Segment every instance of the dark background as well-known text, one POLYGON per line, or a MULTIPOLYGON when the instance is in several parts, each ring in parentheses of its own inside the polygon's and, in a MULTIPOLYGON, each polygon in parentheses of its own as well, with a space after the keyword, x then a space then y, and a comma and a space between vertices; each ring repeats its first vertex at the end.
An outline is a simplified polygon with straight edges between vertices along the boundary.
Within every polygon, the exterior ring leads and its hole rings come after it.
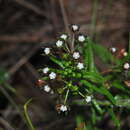
MULTIPOLYGON (((55 96, 50 96, 39 89, 37 87, 35 83, 39 77, 37 70, 42 67, 46 64, 51 64, 48 58, 41 56, 43 51, 42 47, 45 45, 51 46, 56 40, 59 35, 63 32, 69 32, 68 27, 72 24, 76 24, 80 25, 80 29, 84 34, 89 35, 97 42, 104 45, 108 48, 113 46, 118 48, 119 51, 122 48, 126 48, 128 44, 129 33, 130 27, 130 1, 128 0, 71 0, 0 0, 0 75, 2 82, 4 79, 4 82, 0 83, 0 130, 12 130, 12 126, 16 130, 25 130, 27 129, 25 124, 20 116, 18 111, 16 107, 19 106, 23 109, 23 106, 27 100, 33 97, 34 99, 32 103, 29 108, 29 113, 34 124, 38 130, 73 130, 75 127, 75 116, 77 110, 71 111, 68 116, 64 116, 58 115, 55 109, 55 96), (12 93, 7 88, 7 84, 16 89, 16 94, 12 93)), ((109 121, 102 129, 110 129, 109 121)), ((102 122, 103 127, 104 122, 102 122)))

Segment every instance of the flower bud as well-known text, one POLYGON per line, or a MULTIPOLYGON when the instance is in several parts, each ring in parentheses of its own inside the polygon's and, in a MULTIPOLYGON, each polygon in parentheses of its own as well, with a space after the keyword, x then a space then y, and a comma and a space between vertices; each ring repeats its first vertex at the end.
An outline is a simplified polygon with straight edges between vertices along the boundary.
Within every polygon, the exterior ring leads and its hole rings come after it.
POLYGON ((84 42, 85 40, 85 36, 83 35, 79 35, 78 38, 79 43, 80 42, 84 42))
POLYGON ((71 27, 72 31, 74 32, 79 31, 79 26, 75 24, 74 23, 71 27))
POLYGON ((79 52, 74 52, 73 55, 74 60, 75 59, 79 59, 80 57, 80 56, 79 52))
POLYGON ((50 48, 46 48, 45 47, 44 52, 46 55, 50 54, 50 48))
POLYGON ((92 98, 91 96, 86 96, 85 100, 87 103, 91 102, 92 98))
POLYGON ((78 86, 72 86, 72 90, 75 91, 79 90, 78 89, 78 86))
POLYGON ((59 47, 61 47, 63 45, 63 41, 59 40, 56 42, 56 46, 59 47))
POLYGON ((73 75, 71 76, 76 77, 76 74, 74 73, 71 74, 73 75))
POLYGON ((36 84, 38 87, 42 87, 45 83, 45 81, 40 79, 38 80, 37 80, 36 84))
POLYGON ((130 64, 129 63, 125 63, 124 65, 124 69, 126 69, 126 70, 130 68, 130 64))
POLYGON ((82 77, 81 73, 77 73, 76 77, 79 78, 81 78, 82 77))
POLYGON ((111 50, 110 51, 113 53, 115 53, 117 50, 117 48, 113 47, 109 49, 111 50))
POLYGON ((69 37, 65 34, 62 34, 60 37, 61 39, 65 40, 69 37))

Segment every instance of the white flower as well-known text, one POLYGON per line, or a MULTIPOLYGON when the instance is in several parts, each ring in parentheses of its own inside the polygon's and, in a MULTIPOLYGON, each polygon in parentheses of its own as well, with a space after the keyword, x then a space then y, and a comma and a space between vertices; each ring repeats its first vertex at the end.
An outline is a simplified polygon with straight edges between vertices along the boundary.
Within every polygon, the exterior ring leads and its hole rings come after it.
POLYGON ((63 105, 61 105, 60 110, 61 111, 63 112, 67 111, 67 106, 63 105))
POLYGON ((79 52, 74 52, 73 54, 73 58, 76 59, 80 58, 80 56, 79 52))
POLYGON ((50 79, 55 79, 56 77, 56 73, 52 72, 49 74, 50 79))
POLYGON ((46 92, 50 92, 51 88, 47 85, 44 86, 44 91, 46 92))
POLYGON ((80 42, 84 42, 85 40, 85 36, 83 35, 79 35, 78 38, 79 43, 80 42))
POLYGON ((61 39, 66 40, 67 39, 67 35, 66 34, 62 34, 60 37, 61 39))
POLYGON ((84 64, 79 62, 77 66, 78 69, 83 69, 84 68, 84 64))
POLYGON ((124 69, 129 69, 130 67, 129 63, 125 63, 124 65, 124 69))
POLYGON ((129 53, 125 52, 124 51, 123 56, 127 56, 128 54, 129 53))
POLYGON ((46 74, 48 73, 49 69, 48 67, 47 67, 43 69, 43 73, 46 74))
POLYGON ((63 41, 59 40, 56 42, 56 46, 59 47, 61 47, 63 45, 63 41))
POLYGON ((118 50, 114 47, 112 47, 111 50, 112 53, 114 53, 118 50))
POLYGON ((74 24, 73 26, 72 24, 72 31, 74 31, 74 32, 79 30, 79 26, 74 24))
POLYGON ((92 98, 91 96, 86 96, 85 100, 87 103, 91 102, 92 98))
POLYGON ((50 52, 50 48, 45 48, 44 51, 44 52, 47 56, 50 52))

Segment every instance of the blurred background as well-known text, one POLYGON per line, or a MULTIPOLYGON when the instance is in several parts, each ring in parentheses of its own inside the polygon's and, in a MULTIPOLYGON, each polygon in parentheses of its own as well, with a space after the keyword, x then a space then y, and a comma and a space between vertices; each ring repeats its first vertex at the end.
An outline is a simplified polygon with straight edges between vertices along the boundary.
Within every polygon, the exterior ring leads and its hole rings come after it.
MULTIPOLYGON (((76 125, 75 120, 76 111, 71 111, 69 115, 67 116, 58 115, 55 109, 55 96, 51 96, 45 93, 36 87, 36 82, 39 77, 38 69, 43 67, 47 64, 51 64, 48 58, 41 56, 45 44, 51 46, 56 40, 59 35, 64 32, 69 32, 68 26, 72 24, 76 24, 80 25, 80 31, 85 34, 90 36, 98 43, 102 44, 108 48, 111 47, 116 47, 120 50, 122 48, 126 48, 128 44, 129 33, 130 29, 130 0, 0 0, 0 130, 21 130, 28 130, 28 129, 19 111, 19 107, 23 112, 23 106, 29 98, 34 98, 34 99, 28 110, 34 125, 36 126, 37 130, 60 130, 62 127, 62 130, 74 130, 76 125)), ((105 120, 109 122, 104 125, 103 121, 101 125, 101 129, 106 130, 112 128, 110 124, 109 120, 105 120)))

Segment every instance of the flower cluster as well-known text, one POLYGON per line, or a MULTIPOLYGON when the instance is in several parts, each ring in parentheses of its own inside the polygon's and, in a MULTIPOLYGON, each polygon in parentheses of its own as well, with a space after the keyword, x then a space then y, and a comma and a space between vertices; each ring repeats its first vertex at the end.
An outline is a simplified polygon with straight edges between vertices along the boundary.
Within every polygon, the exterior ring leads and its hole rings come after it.
MULTIPOLYGON (((93 105, 97 105, 96 100, 95 93, 99 93, 107 97, 113 105, 115 103, 115 99, 114 98, 109 91, 109 90, 113 84, 110 85, 110 81, 107 81, 109 76, 107 78, 103 75, 98 72, 98 70, 94 64, 93 57, 92 49, 94 49, 93 43, 90 38, 84 35, 79 33, 79 26, 75 24, 71 26, 72 36, 67 35, 69 34, 64 33, 59 37, 55 43, 55 46, 51 47, 48 47, 44 48, 44 55, 48 56, 52 62, 56 64, 56 66, 54 67, 50 67, 48 66, 40 70, 43 76, 42 77, 39 81, 40 81, 40 86, 46 93, 55 94, 59 95, 60 97, 56 109, 59 113, 62 112, 67 112, 69 107, 69 102, 71 99, 71 97, 73 97, 72 99, 78 98, 83 99, 83 100, 85 104, 89 104, 93 103, 93 105)), ((129 62, 122 62, 124 63, 118 66, 120 66, 124 69, 126 70, 130 69, 130 65, 129 62)), ((121 53, 119 56, 127 57, 128 53, 124 50, 123 49, 121 53)), ((111 47, 110 50, 112 54, 117 53, 118 51, 115 47, 111 47)), ((99 49, 103 48, 99 46, 95 49, 99 49)), ((100 56, 101 54, 103 52, 99 50, 100 56)), ((113 77, 111 76, 113 81, 114 74, 113 77)), ((117 65, 116 68, 118 68, 117 65)), ((110 71, 105 71, 108 72, 110 71)))
MULTIPOLYGON (((121 49, 118 55, 117 56, 118 58, 127 57, 128 55, 127 51, 125 49, 121 49)), ((127 62, 125 62, 123 66, 124 69, 126 70, 130 69, 130 64, 127 62)), ((113 54, 117 52, 117 48, 115 47, 111 47, 110 50, 113 54)))
MULTIPOLYGON (((54 92, 50 87, 52 84, 59 87, 58 88, 56 91, 55 89, 55 93, 61 94, 63 98, 63 103, 61 100, 61 104, 59 108, 59 109, 61 112, 65 112, 68 110, 67 106, 67 100, 69 99, 69 95, 79 95, 83 97, 84 97, 84 101, 87 103, 90 103, 92 99, 92 96, 88 96, 83 94, 84 92, 79 92, 80 90, 80 83, 78 86, 78 79, 82 79, 83 77, 82 73, 84 72, 85 67, 82 54, 77 48, 76 50, 76 46, 79 45, 83 46, 85 41, 87 37, 82 34, 78 34, 79 28, 79 26, 74 24, 74 25, 71 26, 72 34, 73 32, 74 36, 73 38, 64 33, 59 38, 55 43, 55 47, 57 50, 58 52, 59 47, 62 52, 58 59, 55 55, 55 51, 54 53, 53 48, 49 48, 49 47, 44 48, 44 54, 50 57, 50 59, 60 67, 59 69, 57 68, 46 67, 42 69, 41 70, 44 76, 44 77, 41 79, 45 81, 43 86, 42 87, 45 92, 50 93, 54 92), (63 82, 63 86, 58 86, 58 82, 59 83, 63 82), (73 49, 71 44, 73 44, 73 49), (77 84, 76 82, 77 79, 77 84), (56 80, 56 84, 55 82, 56 80)), ((81 90, 82 91, 82 87, 81 90)))

